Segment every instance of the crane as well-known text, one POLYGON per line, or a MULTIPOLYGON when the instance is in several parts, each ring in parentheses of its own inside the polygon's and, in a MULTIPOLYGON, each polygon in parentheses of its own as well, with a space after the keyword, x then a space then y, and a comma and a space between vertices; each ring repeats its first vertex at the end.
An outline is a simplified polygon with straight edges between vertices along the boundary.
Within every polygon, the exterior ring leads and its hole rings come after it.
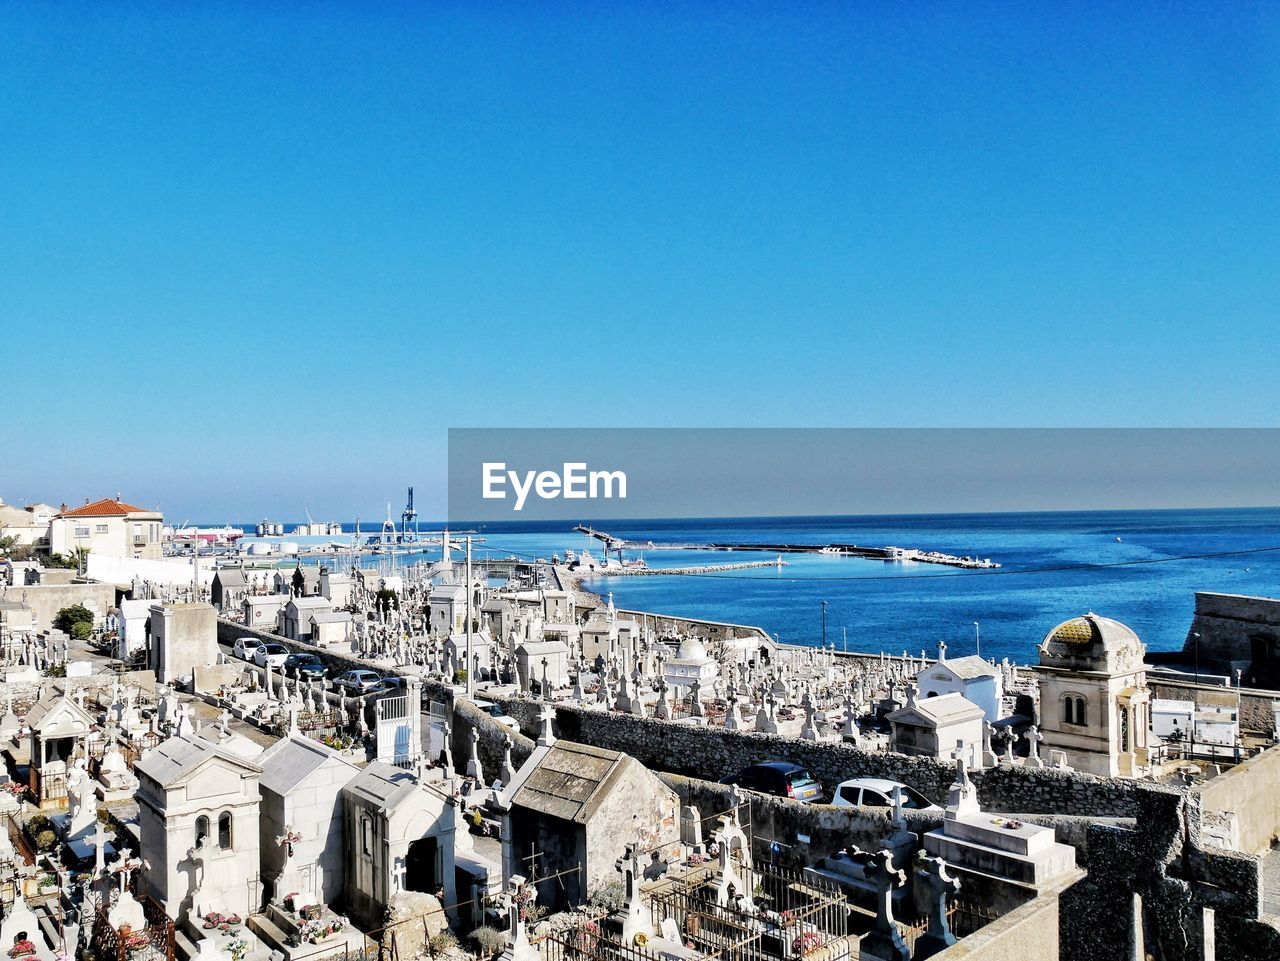
POLYGON ((417 536, 417 513, 414 507, 414 487, 408 486, 407 504, 402 514, 402 540, 408 540, 409 525, 412 521, 414 527, 415 540, 417 536))

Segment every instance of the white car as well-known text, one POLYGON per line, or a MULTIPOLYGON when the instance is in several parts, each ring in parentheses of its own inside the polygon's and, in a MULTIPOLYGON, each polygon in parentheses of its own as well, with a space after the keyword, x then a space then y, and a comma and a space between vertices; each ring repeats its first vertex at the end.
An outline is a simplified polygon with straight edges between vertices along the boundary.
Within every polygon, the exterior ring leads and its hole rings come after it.
POLYGON ((258 638, 245 636, 237 639, 233 645, 233 655, 246 661, 253 660, 256 649, 264 645, 258 638))
POLYGON ((514 732, 519 733, 521 729, 518 721, 509 715, 499 706, 491 702, 483 700, 474 700, 474 705, 493 718, 500 724, 514 732))
POLYGON ((273 669, 282 669, 290 653, 288 649, 279 643, 266 643, 258 647, 253 653, 253 662, 260 667, 265 667, 269 664, 273 669))
POLYGON ((861 806, 884 807, 893 807, 895 793, 901 792, 903 809, 941 813, 943 809, 909 786, 900 782, 875 777, 865 777, 847 780, 839 784, 833 793, 832 805, 843 807, 861 806))

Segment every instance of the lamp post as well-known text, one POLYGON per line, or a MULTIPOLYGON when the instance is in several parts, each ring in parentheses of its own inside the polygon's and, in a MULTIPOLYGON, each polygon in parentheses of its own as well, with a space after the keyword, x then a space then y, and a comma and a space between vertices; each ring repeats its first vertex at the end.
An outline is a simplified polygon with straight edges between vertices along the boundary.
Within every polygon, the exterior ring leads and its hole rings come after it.
POLYGON ((827 637, 826 626, 826 618, 828 602, 825 600, 821 600, 821 636, 822 646, 825 650, 827 637))
POLYGON ((980 623, 974 620, 973 624, 975 628, 975 636, 976 652, 977 656, 981 657, 980 634, 980 623))

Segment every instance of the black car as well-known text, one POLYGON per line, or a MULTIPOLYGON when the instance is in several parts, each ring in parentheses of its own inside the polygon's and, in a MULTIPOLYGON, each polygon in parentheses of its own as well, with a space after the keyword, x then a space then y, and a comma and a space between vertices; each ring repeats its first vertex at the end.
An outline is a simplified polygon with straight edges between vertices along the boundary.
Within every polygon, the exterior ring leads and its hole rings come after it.
POLYGON ((284 670, 287 675, 305 679, 320 678, 325 676, 325 665, 317 655, 309 653, 296 653, 288 655, 284 663, 284 670))
POLYGON ((721 779, 722 784, 735 784, 743 788, 778 797, 789 798, 808 803, 818 802, 823 799, 823 786, 802 766, 786 761, 770 761, 746 767, 737 774, 721 779))

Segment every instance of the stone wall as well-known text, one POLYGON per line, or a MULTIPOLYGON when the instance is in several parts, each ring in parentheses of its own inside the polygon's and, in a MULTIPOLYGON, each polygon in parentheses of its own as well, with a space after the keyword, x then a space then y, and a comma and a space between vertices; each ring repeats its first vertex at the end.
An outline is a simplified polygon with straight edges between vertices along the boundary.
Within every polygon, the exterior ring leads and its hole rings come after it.
POLYGON ((1276 685, 1280 680, 1280 599, 1239 595, 1197 592, 1194 615, 1183 650, 1183 659, 1189 661, 1198 655, 1194 635, 1199 633, 1198 656, 1201 666, 1229 673, 1236 666, 1244 668, 1252 683, 1276 685), (1261 663, 1255 663, 1255 655, 1262 651, 1261 663))
MULTIPOLYGON (((651 768, 715 781, 759 761, 785 759, 803 765, 828 788, 848 779, 863 776, 890 778, 914 787, 935 802, 945 801, 947 790, 954 779, 954 767, 928 759, 860 749, 838 742, 813 742, 760 733, 696 727, 680 723, 564 705, 557 707, 557 732, 560 737, 630 754, 651 768)), ((1139 781, 1102 778, 1091 775, 1022 766, 1000 767, 971 772, 983 808, 994 812, 1055 815, 1066 812, 1078 816, 1130 818, 1136 815, 1135 795, 1142 792, 1171 790, 1139 781)), ((525 699, 498 699, 528 734, 536 731, 536 718, 540 703, 525 699)))

